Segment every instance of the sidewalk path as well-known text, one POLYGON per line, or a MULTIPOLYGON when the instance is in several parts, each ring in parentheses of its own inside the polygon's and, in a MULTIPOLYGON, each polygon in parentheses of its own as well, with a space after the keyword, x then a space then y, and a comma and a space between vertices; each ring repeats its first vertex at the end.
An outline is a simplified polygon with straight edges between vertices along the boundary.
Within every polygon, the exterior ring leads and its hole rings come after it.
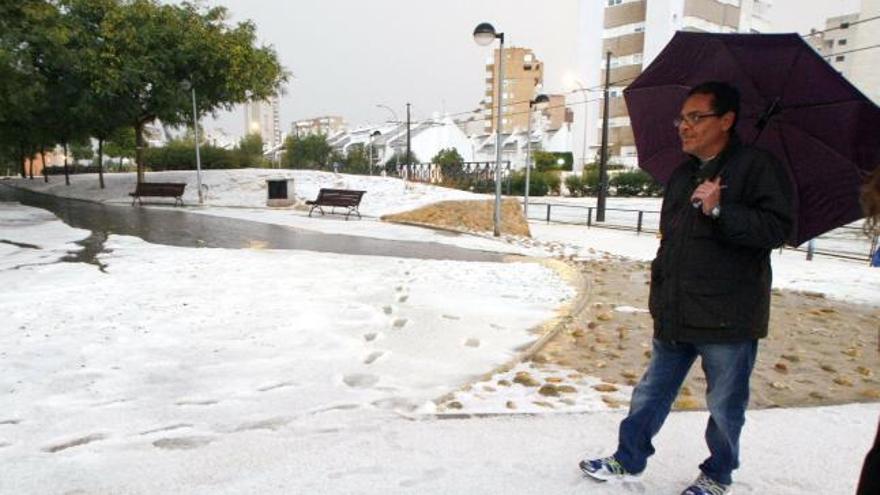
MULTIPOLYGON (((58 197, 16 189, 0 184, 0 201, 12 201, 49 210, 70 226, 101 233, 136 236, 150 243, 184 247, 292 249, 345 254, 462 261, 480 261, 499 262, 503 260, 503 254, 457 247, 446 244, 380 239, 352 235, 323 233, 315 231, 246 220, 194 214, 179 208, 146 208, 95 203, 58 197)), ((357 220, 350 221, 354 225, 357 220)))

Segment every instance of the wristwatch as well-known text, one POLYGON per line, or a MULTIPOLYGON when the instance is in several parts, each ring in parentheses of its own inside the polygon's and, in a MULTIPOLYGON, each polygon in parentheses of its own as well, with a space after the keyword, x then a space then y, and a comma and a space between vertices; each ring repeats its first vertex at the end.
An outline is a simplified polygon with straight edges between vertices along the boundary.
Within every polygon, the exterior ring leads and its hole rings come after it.
POLYGON ((714 219, 718 219, 719 218, 721 213, 721 209, 720 204, 715 206, 714 206, 710 212, 710 216, 714 219))

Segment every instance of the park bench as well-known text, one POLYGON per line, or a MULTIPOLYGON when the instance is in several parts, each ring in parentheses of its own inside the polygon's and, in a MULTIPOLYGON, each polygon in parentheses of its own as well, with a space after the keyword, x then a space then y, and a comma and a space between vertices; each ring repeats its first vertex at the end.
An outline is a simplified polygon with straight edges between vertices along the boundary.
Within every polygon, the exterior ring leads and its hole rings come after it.
POLYGON ((133 197, 132 206, 137 202, 142 205, 142 197, 170 197, 175 199, 175 207, 178 203, 183 206, 182 196, 186 185, 185 183, 168 183, 146 182, 138 182, 135 191, 128 194, 133 197))
POLYGON ((350 214, 355 213, 361 218, 358 208, 365 191, 357 190, 337 189, 321 188, 316 199, 307 201, 306 204, 311 206, 309 213, 310 217, 313 211, 317 208, 323 216, 324 212, 322 206, 330 206, 333 214, 335 207, 346 208, 345 216, 347 221, 350 214))

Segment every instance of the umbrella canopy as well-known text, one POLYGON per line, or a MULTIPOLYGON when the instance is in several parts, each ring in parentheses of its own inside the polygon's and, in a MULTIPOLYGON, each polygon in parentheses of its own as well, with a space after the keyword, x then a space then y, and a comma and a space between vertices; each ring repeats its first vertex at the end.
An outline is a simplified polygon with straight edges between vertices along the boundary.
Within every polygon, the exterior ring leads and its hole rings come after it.
POLYGON ((686 158, 671 119, 677 116, 690 88, 708 80, 725 81, 737 87, 741 94, 741 108, 736 130, 744 143, 752 143, 771 152, 786 165, 796 191, 795 197, 796 227, 788 243, 798 245, 827 231, 863 217, 858 200, 860 185, 880 163, 880 109, 826 62, 798 34, 726 34, 678 32, 660 54, 624 92, 639 156, 639 165, 663 184, 686 158))

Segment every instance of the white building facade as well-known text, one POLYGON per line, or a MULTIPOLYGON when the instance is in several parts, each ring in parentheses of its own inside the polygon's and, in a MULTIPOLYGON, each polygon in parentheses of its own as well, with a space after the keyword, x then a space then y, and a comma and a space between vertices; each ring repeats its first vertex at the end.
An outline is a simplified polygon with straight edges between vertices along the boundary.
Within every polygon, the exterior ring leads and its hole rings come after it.
MULTIPOLYGON (((880 106, 880 49, 876 48, 880 43, 880 20, 874 20, 852 26, 854 43, 850 45, 850 49, 867 48, 863 50, 842 55, 850 59, 851 65, 850 73, 845 75, 870 98, 880 106), (867 47, 876 47, 868 50, 867 47)), ((880 0, 862 0, 859 19, 863 20, 880 17, 880 0)))
MULTIPOLYGON (((578 46, 582 79, 588 89, 596 90, 605 82, 605 54, 611 51, 610 70, 611 92, 609 104, 609 161, 635 167, 638 162, 633 133, 623 97, 623 89, 643 71, 662 50, 677 31, 758 33, 770 30, 767 15, 772 6, 772 0, 602 0, 581 0, 578 46), (601 19, 601 25, 597 30, 596 19, 601 19)), ((576 165, 597 160, 602 124, 601 93, 587 93, 588 104, 586 128, 587 156, 576 161, 576 165)))
POLYGON ((280 121, 280 102, 278 97, 275 96, 266 100, 248 102, 244 104, 244 126, 245 134, 259 134, 263 142, 264 150, 271 150, 283 145, 283 139, 280 121))
MULTIPOLYGON (((420 162, 427 163, 441 150, 455 148, 465 161, 474 161, 473 144, 453 119, 445 117, 431 119, 412 124, 409 131, 410 149, 420 162)), ((396 154, 405 156, 407 144, 407 131, 406 124, 391 124, 369 125, 346 131, 328 137, 328 143, 337 151, 347 154, 351 146, 358 145, 368 148, 372 147, 377 158, 376 163, 384 164, 396 154)))

